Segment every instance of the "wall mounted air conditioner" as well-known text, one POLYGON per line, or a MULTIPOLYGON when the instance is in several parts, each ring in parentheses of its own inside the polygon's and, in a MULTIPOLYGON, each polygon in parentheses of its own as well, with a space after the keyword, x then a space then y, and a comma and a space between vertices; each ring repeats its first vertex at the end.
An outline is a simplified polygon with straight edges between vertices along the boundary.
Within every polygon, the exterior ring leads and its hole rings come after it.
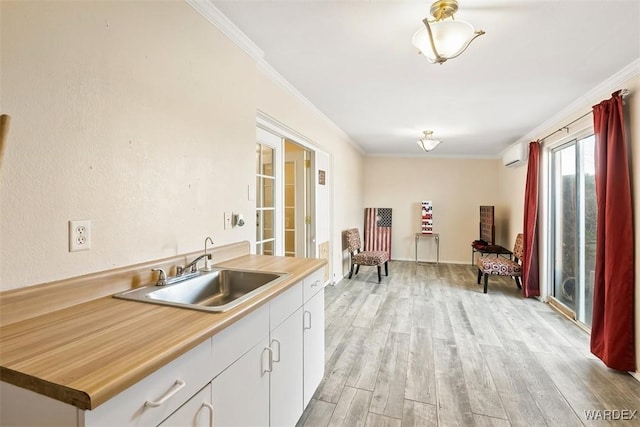
POLYGON ((503 156, 503 164, 508 167, 514 167, 519 166, 523 164, 527 161, 528 154, 526 150, 526 145, 521 143, 517 143, 509 147, 504 151, 503 156))

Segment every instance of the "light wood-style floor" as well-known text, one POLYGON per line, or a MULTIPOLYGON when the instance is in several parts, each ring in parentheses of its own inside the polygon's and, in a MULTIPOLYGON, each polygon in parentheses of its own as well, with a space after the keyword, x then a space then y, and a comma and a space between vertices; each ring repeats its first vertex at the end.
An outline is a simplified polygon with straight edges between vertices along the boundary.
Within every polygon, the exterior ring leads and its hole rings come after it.
POLYGON ((578 327, 543 303, 522 297, 511 278, 490 277, 488 294, 482 294, 482 287, 476 284, 476 269, 470 265, 417 265, 412 262, 394 261, 389 266, 390 276, 377 283, 376 268, 362 267, 359 275, 326 288, 326 360, 325 377, 298 425, 303 426, 555 426, 605 425, 640 426, 640 383, 627 374, 610 370, 589 353, 589 336, 578 327), (634 420, 588 421, 586 411, 613 411, 591 413, 605 418, 622 417, 622 410, 639 411, 634 420))

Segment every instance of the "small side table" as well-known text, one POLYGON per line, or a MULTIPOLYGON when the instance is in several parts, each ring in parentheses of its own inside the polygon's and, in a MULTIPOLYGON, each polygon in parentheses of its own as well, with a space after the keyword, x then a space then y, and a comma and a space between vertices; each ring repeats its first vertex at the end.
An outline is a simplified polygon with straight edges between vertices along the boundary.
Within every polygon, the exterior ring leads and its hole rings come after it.
POLYGON ((485 254, 496 254, 496 256, 503 255, 508 255, 511 260, 513 253, 509 250, 499 245, 488 245, 482 248, 477 248, 472 245, 472 258, 471 265, 475 265, 475 259, 474 255, 477 251, 481 256, 485 254))
POLYGON ((435 239, 436 247, 436 264, 439 264, 439 234, 437 233, 429 233, 431 234, 423 233, 415 233, 415 260, 416 264, 420 264, 420 262, 418 262, 418 243, 420 239, 420 238, 424 237, 431 238, 435 239))

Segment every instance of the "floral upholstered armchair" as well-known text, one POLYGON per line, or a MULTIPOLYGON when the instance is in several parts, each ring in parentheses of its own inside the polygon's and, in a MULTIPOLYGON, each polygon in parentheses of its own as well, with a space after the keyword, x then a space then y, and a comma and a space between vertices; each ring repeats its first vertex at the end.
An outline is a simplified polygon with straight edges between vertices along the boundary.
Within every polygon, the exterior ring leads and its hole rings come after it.
POLYGON ((487 293, 488 287, 488 279, 489 275, 509 276, 513 277, 518 288, 521 289, 520 277, 522 276, 522 266, 519 261, 522 259, 524 250, 523 243, 523 233, 517 235, 513 250, 514 260, 495 254, 488 254, 478 258, 476 262, 478 273, 477 283, 481 284, 481 279, 484 275, 484 293, 487 293))

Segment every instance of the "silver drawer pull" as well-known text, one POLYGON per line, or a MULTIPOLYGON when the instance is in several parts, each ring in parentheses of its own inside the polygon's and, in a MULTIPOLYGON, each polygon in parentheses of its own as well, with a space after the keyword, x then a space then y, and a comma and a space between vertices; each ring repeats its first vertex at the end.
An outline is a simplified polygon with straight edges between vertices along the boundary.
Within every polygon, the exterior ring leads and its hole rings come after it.
POLYGON ((203 402, 201 407, 205 407, 209 409, 210 413, 210 424, 209 422, 210 427, 213 427, 214 425, 214 406, 207 402, 203 402))
POLYGON ((269 347, 265 347, 262 353, 261 362, 262 366, 264 361, 264 353, 266 352, 270 353, 268 355, 268 362, 267 367, 266 369, 263 365, 262 367, 262 375, 263 375, 268 372, 272 372, 273 368, 273 350, 269 347))
POLYGON ((274 343, 277 343, 277 358, 276 360, 274 357, 273 362, 280 362, 280 347, 281 349, 280 341, 276 339, 273 339, 271 343, 272 347, 274 343))
POLYGON ((319 286, 321 283, 321 281, 319 280, 317 280, 311 284, 311 287, 319 286))
POLYGON ((310 329, 311 329, 312 326, 311 321, 311 312, 307 311, 304 311, 303 314, 303 330, 310 329), (308 327, 307 324, 307 314, 308 316, 308 327))
POLYGON ((186 384, 183 380, 178 379, 171 388, 162 398, 157 401, 146 401, 144 406, 153 407, 159 407, 183 388, 184 388, 186 384))

